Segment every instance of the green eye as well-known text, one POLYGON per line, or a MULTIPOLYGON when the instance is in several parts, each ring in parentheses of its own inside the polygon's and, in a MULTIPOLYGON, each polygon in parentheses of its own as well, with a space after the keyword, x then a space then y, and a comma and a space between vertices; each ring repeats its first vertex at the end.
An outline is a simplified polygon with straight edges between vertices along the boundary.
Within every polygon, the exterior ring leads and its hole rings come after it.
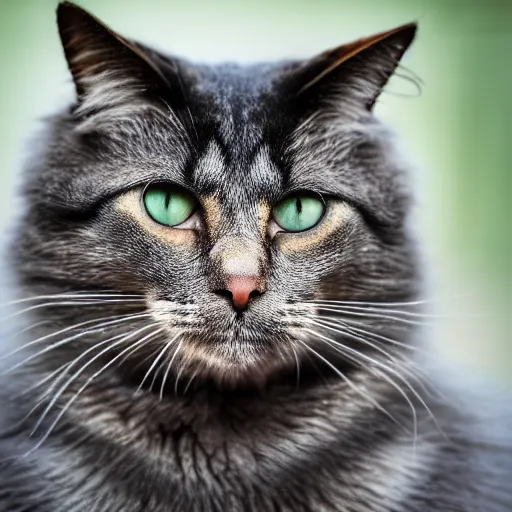
POLYGON ((144 205, 147 212, 152 219, 159 223, 170 227, 179 225, 187 220, 195 212, 197 203, 193 195, 185 191, 163 184, 155 184, 148 187, 144 194, 144 205))
POLYGON ((317 197, 305 195, 298 195, 284 199, 275 206, 273 213, 274 219, 280 227, 287 231, 294 232, 304 231, 313 228, 321 219, 325 210, 325 206, 322 200, 317 197))

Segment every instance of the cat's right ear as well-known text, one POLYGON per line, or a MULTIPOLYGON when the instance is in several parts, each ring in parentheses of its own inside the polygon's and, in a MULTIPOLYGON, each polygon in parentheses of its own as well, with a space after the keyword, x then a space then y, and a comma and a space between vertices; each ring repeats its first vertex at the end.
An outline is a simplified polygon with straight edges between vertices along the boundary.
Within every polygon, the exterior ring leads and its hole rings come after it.
POLYGON ((136 46, 113 31, 85 10, 69 2, 64 2, 58 5, 57 18, 59 31, 65 54, 76 88, 78 103, 77 113, 90 114, 103 110, 141 101, 151 101, 164 96, 169 87, 167 80, 149 56, 136 46))

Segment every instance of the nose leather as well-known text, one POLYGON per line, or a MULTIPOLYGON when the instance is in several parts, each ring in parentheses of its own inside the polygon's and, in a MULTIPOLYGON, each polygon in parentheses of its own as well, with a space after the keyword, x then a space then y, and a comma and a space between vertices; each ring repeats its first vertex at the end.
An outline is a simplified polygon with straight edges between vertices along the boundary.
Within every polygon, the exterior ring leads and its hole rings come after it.
POLYGON ((234 307, 240 310, 247 308, 250 300, 255 293, 260 293, 259 286, 260 282, 259 278, 251 276, 231 276, 226 281, 226 288, 231 294, 234 307))

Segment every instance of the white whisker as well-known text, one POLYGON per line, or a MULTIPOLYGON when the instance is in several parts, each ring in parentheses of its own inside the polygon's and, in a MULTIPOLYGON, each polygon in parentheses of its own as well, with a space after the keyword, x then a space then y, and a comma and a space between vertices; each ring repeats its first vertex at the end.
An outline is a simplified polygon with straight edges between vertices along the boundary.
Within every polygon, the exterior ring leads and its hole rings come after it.
MULTIPOLYGON (((373 348, 384 355, 395 367, 399 369, 417 382, 425 393, 431 396, 424 384, 425 377, 418 369, 415 373, 412 367, 409 363, 409 360, 397 357, 392 355, 381 347, 362 337, 348 331, 334 328, 324 324, 323 322, 318 322, 310 320, 311 323, 346 336, 373 348)), ((331 341, 339 346, 351 350, 344 345, 334 340, 331 341)))
POLYGON ((136 393, 140 392, 146 381, 149 376, 160 360, 178 337, 182 334, 180 332, 166 343, 152 363, 141 382, 136 392, 136 393))
MULTIPOLYGON (((357 357, 366 361, 373 365, 385 370, 391 373, 404 383, 407 388, 412 392, 415 397, 429 414, 441 433, 441 430, 436 418, 429 407, 421 396, 413 386, 401 375, 395 370, 382 362, 370 357, 363 353, 341 344, 338 342, 317 332, 306 329, 306 330, 311 332, 317 336, 331 343, 333 342, 343 347, 343 351, 352 354, 357 357)), ((412 408, 416 424, 417 421, 415 408, 410 400, 401 388, 396 388, 400 390, 404 397, 412 408)), ((390 381, 391 383, 395 381, 390 381)))
MULTIPOLYGON (((414 446, 415 446, 417 435, 417 414, 414 405, 410 399, 400 386, 390 378, 385 373, 374 367, 370 367, 369 370, 373 373, 379 375, 396 389, 405 399, 411 409, 413 420, 413 432, 414 446)), ((356 351, 347 351, 348 347, 333 341, 328 338, 323 337, 320 333, 313 331, 309 331, 314 334, 315 334, 321 338, 320 341, 322 341, 344 356, 345 357, 359 365, 365 367, 361 364, 361 360, 350 352, 355 352, 357 356, 361 356, 362 354, 356 351)))
MULTIPOLYGON (((408 311, 403 311, 395 309, 380 308, 372 307, 363 307, 348 305, 339 306, 337 305, 328 304, 327 306, 342 312, 348 311, 346 312, 358 311, 374 313, 396 315, 401 315, 409 317, 422 318, 452 318, 451 315, 432 314, 424 313, 419 313, 408 311)), ((324 307, 324 303, 319 304, 311 303, 312 305, 324 307)))
MULTIPOLYGON (((6 375, 35 359, 55 349, 82 337, 102 330, 106 327, 129 321, 136 319, 152 316, 149 314, 140 314, 138 315, 128 315, 121 318, 118 316, 105 318, 115 318, 117 319, 94 326, 91 330, 84 331, 54 343, 35 353, 18 363, 10 367, 4 372, 3 371, 0 375, 6 375)), ((64 329, 59 332, 50 334, 26 344, 7 355, 1 358, 9 357, 18 352, 25 349, 30 346, 41 343, 41 342, 54 336, 70 330, 76 328, 76 325, 64 329)))
MULTIPOLYGON (((47 431, 34 448, 33 448, 25 455, 29 455, 42 446, 42 444, 46 441, 61 419, 64 416, 71 406, 81 394, 93 381, 95 379, 111 366, 122 356, 127 352, 133 353, 139 349, 149 339, 158 333, 161 329, 149 334, 121 352, 90 377, 87 380, 78 390, 66 404, 57 416, 47 431)), ((137 334, 141 329, 132 334, 137 334)), ((85 368, 83 366, 80 372, 85 368)), ((89 360, 88 366, 91 362, 89 360)))
POLYGON ((183 392, 184 396, 186 394, 192 383, 195 377, 199 374, 199 370, 196 370, 190 378, 183 392))
MULTIPOLYGON (((149 389, 151 393, 153 389, 159 373, 163 370, 166 366, 165 360, 162 360, 159 365, 158 368, 154 373, 154 375, 151 383, 149 389)), ((173 346, 169 344, 167 348, 171 348, 173 346)), ((179 335, 183 334, 184 331, 180 331, 179 335)))
POLYGON ((335 328, 332 323, 322 319, 315 320, 311 319, 308 319, 308 323, 320 326, 331 331, 336 332, 343 335, 358 341, 362 341, 366 344, 382 354, 391 361, 396 363, 397 357, 390 354, 381 347, 355 334, 353 334, 349 331, 345 329, 340 329, 338 324, 335 328))
POLYGON ((181 340, 178 345, 171 358, 167 366, 161 385, 160 389, 160 393, 159 397, 161 402, 163 399, 163 394, 165 386, 166 381, 167 379, 173 363, 183 343, 183 340, 181 340))
POLYGON ((296 366, 296 374, 297 372, 296 380, 296 384, 297 390, 300 386, 300 367, 299 360, 297 352, 295 348, 292 343, 291 348, 292 350, 294 355, 296 366))
MULTIPOLYGON (((72 364, 72 362, 66 362, 53 371, 45 377, 21 392, 16 395, 16 398, 21 398, 27 395, 30 395, 33 391, 46 383, 56 376, 72 364)), ((47 395, 53 388, 53 384, 43 393, 43 397, 47 395)))
POLYGON ((55 299, 59 300, 76 298, 81 300, 86 299, 118 298, 123 298, 130 299, 132 302, 136 297, 140 300, 144 300, 144 295, 138 294, 104 294, 78 293, 60 293, 52 295, 44 295, 27 297, 0 304, 0 307, 6 307, 27 302, 41 300, 50 300, 55 299))
POLYGON ((357 326, 362 326, 367 327, 367 323, 355 321, 350 320, 348 321, 344 319, 343 320, 338 317, 332 317, 330 316, 326 317, 320 316, 319 318, 323 320, 327 318, 332 321, 332 320, 336 320, 333 324, 337 325, 339 324, 347 328, 360 333, 369 335, 386 342, 399 347, 404 348, 408 350, 421 352, 419 348, 415 346, 390 338, 380 334, 365 330, 360 327, 354 327, 357 326))
MULTIPOLYGON (((4 318, 0 319, 3 322, 24 314, 28 312, 47 307, 53 307, 76 306, 74 307, 83 306, 98 306, 103 305, 106 303, 110 303, 123 304, 127 302, 131 302, 132 300, 112 300, 77 300, 73 301, 53 302, 47 302, 42 304, 38 304, 13 313, 4 318)), ((141 300, 134 300, 132 301, 139 303, 141 300)))
POLYGON ((383 301, 379 302, 355 301, 347 301, 331 299, 330 300, 318 299, 304 302, 307 304, 312 303, 328 303, 348 305, 367 306, 374 306, 378 307, 383 306, 390 307, 411 306, 415 306, 449 301, 462 298, 465 296, 463 295, 455 295, 457 296, 435 299, 430 299, 399 302, 400 301, 391 302, 383 301))
POLYGON ((178 390, 179 380, 184 369, 184 365, 183 362, 181 366, 180 366, 176 375, 176 377, 174 389, 176 395, 178 394, 178 390))
POLYGON ((418 326, 425 325, 431 325, 427 323, 414 320, 410 320, 405 318, 379 314, 375 313, 364 313, 350 310, 350 311, 335 309, 327 307, 319 306, 316 308, 322 311, 328 311, 332 312, 341 313, 347 315, 362 317, 367 318, 378 318, 392 321, 402 323, 418 326))
MULTIPOLYGON (((49 412, 64 392, 74 380, 78 377, 91 365, 109 351, 127 341, 145 330, 154 327, 154 324, 144 326, 133 332, 127 334, 125 333, 115 336, 96 344, 78 356, 72 363, 68 370, 68 371, 88 354, 96 350, 101 346, 108 344, 108 347, 104 349, 99 353, 93 357, 87 362, 76 372, 69 378, 54 396, 43 412, 35 426, 31 434, 32 435, 35 433, 49 412), (119 340, 114 343, 111 342, 116 339, 119 340)), ((61 380, 60 376, 57 380, 61 380)))
MULTIPOLYGON (((431 358, 435 357, 432 353, 414 346, 404 343, 368 330, 359 328, 348 324, 344 321, 338 320, 338 322, 334 322, 330 325, 340 326, 355 336, 358 334, 366 335, 376 340, 380 340, 408 350, 431 358)), ((427 396, 431 397, 440 398, 447 402, 451 401, 441 393, 433 381, 411 360, 407 357, 407 367, 399 366, 405 371, 417 382, 427 396)), ((364 343, 369 344, 369 341, 361 337, 357 337, 353 339, 358 339, 364 343)), ((357 325, 367 326, 362 322, 353 322, 357 325)), ((320 317, 319 321, 325 321, 323 317, 320 317)), ((374 344, 370 344, 375 348, 374 344)))
MULTIPOLYGON (((394 423, 399 424, 395 418, 392 415, 370 396, 360 389, 343 373, 334 365, 311 347, 306 343, 298 338, 295 338, 295 340, 302 344, 306 349, 312 353, 330 367, 350 388, 362 396, 366 399, 375 407, 392 420, 394 423)), ((313 331, 310 331, 314 334, 317 334, 313 331)))

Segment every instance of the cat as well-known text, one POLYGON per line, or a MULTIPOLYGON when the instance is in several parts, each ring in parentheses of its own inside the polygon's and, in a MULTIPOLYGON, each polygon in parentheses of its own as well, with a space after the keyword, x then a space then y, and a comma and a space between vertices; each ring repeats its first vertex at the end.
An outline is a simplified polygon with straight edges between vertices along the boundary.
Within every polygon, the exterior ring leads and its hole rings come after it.
POLYGON ((484 419, 481 403, 459 400, 443 382, 443 372, 428 361, 425 320, 428 313, 421 247, 409 220, 414 201, 409 165, 397 149, 393 134, 372 114, 376 101, 416 35, 414 23, 345 45, 308 60, 244 65, 202 65, 167 56, 117 34, 81 8, 66 1, 58 5, 58 28, 77 94, 75 104, 48 120, 40 146, 26 167, 21 188, 22 210, 6 255, 12 301, 2 340, 0 403, 0 510, 7 512, 211 512, 215 511, 364 512, 503 512, 512 510, 510 443, 504 423, 484 419))

